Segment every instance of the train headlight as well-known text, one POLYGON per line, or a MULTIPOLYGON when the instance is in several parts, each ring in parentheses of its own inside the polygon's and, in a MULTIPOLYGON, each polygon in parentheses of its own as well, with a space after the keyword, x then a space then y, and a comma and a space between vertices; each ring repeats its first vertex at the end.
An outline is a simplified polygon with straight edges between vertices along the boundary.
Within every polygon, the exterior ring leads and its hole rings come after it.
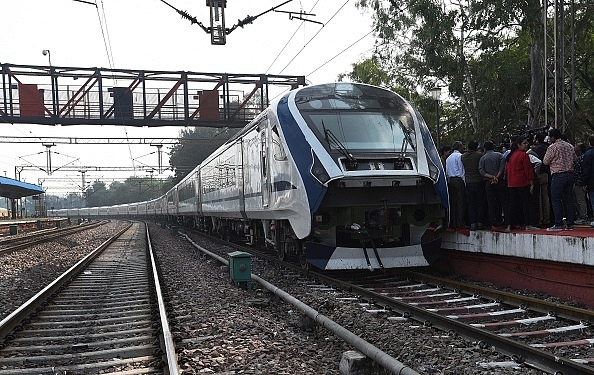
POLYGON ((312 149, 313 164, 310 170, 311 175, 319 182, 323 185, 327 185, 325 184, 330 180, 330 176, 317 156, 312 149))

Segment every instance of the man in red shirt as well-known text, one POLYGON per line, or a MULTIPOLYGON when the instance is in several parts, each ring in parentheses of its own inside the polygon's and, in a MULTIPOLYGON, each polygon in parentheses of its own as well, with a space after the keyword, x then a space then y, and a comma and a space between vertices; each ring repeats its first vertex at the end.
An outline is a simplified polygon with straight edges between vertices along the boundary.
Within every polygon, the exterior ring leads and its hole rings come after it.
POLYGON ((527 140, 524 136, 512 141, 511 148, 511 152, 507 155, 507 159, 505 169, 507 177, 508 188, 510 208, 509 207, 510 217, 509 224, 506 231, 509 231, 513 225, 519 225, 521 229, 535 230, 539 229, 528 225, 530 222, 530 197, 533 192, 534 186, 534 172, 527 152, 529 145, 527 140))

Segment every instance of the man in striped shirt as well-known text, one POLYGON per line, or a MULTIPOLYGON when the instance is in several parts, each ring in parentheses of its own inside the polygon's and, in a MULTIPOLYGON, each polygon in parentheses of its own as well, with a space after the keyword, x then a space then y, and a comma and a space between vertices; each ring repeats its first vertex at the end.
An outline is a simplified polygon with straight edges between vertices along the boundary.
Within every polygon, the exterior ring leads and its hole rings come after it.
POLYGON ((566 230, 573 230, 575 214, 575 207, 573 193, 574 177, 573 179, 574 168, 574 164, 577 160, 574 148, 571 144, 561 139, 561 133, 559 129, 551 129, 548 134, 549 139, 552 143, 548 148, 543 159, 543 163, 550 166, 551 178, 551 198, 555 222, 555 225, 547 229, 549 231, 559 231, 563 230, 563 214, 565 209, 567 223, 566 230))

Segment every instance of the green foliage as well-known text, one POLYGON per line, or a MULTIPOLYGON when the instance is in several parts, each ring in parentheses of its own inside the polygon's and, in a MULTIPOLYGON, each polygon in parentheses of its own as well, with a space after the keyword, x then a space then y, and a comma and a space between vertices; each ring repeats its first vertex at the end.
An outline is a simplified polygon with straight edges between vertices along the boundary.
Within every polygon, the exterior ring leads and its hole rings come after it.
POLYGON ((101 181, 94 181, 91 185, 83 194, 86 205, 86 207, 95 207, 116 205, 150 200, 158 197, 162 195, 173 186, 171 178, 164 180, 147 177, 129 177, 123 182, 114 181, 107 187, 105 183, 101 181))
MULTIPOLYGON (((491 0, 467 2, 424 0, 383 1, 379 0, 358 0, 358 6, 373 11, 375 33, 378 39, 373 57, 353 65, 351 73, 344 75, 355 81, 383 85, 401 93, 415 104, 426 119, 430 129, 435 130, 435 104, 429 94, 430 88, 437 85, 442 87, 442 100, 440 104, 440 123, 442 130, 442 145, 458 139, 465 140, 476 139, 480 141, 491 139, 497 142, 503 133, 513 132, 519 125, 542 126, 544 122, 544 72, 542 2, 538 0, 491 0)), ((576 129, 568 130, 582 140, 586 133, 594 131, 594 6, 589 0, 575 0, 576 111, 575 116, 576 129)), ((550 40, 546 56, 553 56, 550 40)))
POLYGON ((192 129, 185 129, 180 132, 178 143, 172 147, 170 155, 170 164, 174 172, 174 176, 173 180, 174 184, 180 181, 207 157, 223 144, 238 131, 238 129, 201 128, 196 127, 192 129))

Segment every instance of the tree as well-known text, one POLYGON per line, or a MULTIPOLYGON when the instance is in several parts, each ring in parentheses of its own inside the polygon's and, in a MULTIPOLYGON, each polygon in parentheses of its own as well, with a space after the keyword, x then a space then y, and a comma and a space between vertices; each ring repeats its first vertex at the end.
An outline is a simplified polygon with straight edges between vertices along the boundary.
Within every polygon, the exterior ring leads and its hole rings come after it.
MULTIPOLYGON (((381 70, 392 77, 383 81, 397 82, 410 91, 418 91, 427 95, 429 88, 437 84, 448 88, 448 115, 456 116, 444 130, 449 134, 460 134, 460 127, 471 131, 464 131, 465 138, 481 136, 492 138, 498 133, 517 129, 518 125, 526 125, 530 128, 539 127, 543 124, 544 87, 543 12, 540 0, 505 0, 465 1, 407 0, 401 1, 359 0, 358 5, 374 12, 374 26, 378 40, 373 60, 381 70)), ((576 63, 584 85, 588 83, 592 46, 592 5, 584 0, 575 0, 576 16, 576 63)), ((576 84, 577 104, 582 108, 592 108, 592 95, 576 84), (589 105, 579 103, 583 97, 589 105)), ((355 64, 351 75, 367 80, 359 71, 367 62, 355 64)), ((552 56, 550 42, 546 56, 552 56)), ((366 72, 374 72, 367 67, 366 72)))
POLYGON ((172 147, 170 155, 170 164, 174 172, 174 183, 177 183, 219 147, 225 143, 228 139, 239 130, 226 128, 221 129, 217 128, 201 128, 197 127, 192 129, 185 129, 180 132, 179 142, 172 147))

